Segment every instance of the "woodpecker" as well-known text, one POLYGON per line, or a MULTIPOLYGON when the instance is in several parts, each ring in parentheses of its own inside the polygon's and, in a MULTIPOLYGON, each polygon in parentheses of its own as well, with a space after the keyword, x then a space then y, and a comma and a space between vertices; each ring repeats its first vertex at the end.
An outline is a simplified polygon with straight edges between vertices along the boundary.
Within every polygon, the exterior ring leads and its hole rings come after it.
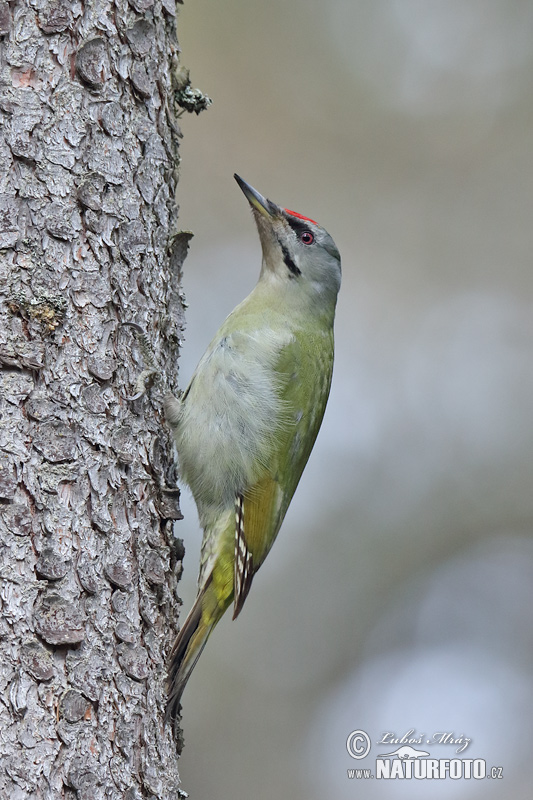
POLYGON ((314 221, 267 200, 239 176, 234 176, 252 208, 262 247, 262 263, 258 283, 248 297, 226 318, 202 357, 185 392, 179 400, 170 395, 165 398, 165 415, 175 438, 181 478, 192 489, 203 533, 197 597, 173 645, 169 661, 167 718, 175 726, 183 690, 214 627, 233 601, 233 619, 239 616, 256 574, 275 540, 319 431, 330 389, 334 354, 333 322, 341 277, 340 254, 331 236, 314 221))

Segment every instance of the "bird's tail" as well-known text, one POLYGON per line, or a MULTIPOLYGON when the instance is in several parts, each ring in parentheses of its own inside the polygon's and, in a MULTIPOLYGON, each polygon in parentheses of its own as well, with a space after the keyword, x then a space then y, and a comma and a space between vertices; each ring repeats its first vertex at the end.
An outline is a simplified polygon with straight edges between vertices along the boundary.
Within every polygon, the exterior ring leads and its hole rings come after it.
POLYGON ((168 671, 168 696, 166 712, 166 721, 172 723, 174 734, 177 739, 177 719, 182 695, 188 680, 206 644, 210 634, 226 608, 209 608, 211 604, 209 595, 213 593, 212 582, 209 578, 200 592, 179 633, 174 644, 170 655, 168 671))

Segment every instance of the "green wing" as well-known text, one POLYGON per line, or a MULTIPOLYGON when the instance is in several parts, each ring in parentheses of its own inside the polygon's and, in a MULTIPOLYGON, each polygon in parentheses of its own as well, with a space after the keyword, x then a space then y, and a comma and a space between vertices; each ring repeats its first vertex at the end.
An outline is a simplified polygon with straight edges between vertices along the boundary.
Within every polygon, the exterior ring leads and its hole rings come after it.
POLYGON ((321 424, 330 389, 333 361, 333 331, 328 330, 310 335, 302 331, 296 331, 294 340, 282 350, 275 368, 279 382, 279 391, 286 420, 281 426, 271 458, 264 475, 237 500, 234 576, 234 619, 239 612, 248 593, 253 575, 262 564, 276 537, 310 454, 321 424))

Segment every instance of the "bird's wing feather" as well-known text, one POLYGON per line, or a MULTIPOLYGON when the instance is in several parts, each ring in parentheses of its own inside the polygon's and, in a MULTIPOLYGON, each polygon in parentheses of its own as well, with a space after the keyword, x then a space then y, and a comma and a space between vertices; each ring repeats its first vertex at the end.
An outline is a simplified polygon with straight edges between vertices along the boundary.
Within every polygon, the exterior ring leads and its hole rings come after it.
POLYGON ((331 382, 331 371, 333 339, 328 331, 328 346, 324 354, 324 342, 318 343, 296 336, 293 342, 281 351, 276 367, 279 384, 280 397, 287 419, 286 424, 280 426, 279 438, 266 472, 255 484, 246 490, 237 505, 237 522, 235 534, 235 551, 240 556, 235 560, 234 581, 234 619, 240 612, 250 588, 253 575, 263 562, 275 539, 311 451, 322 420, 331 382), (302 386, 302 374, 311 383, 307 386, 302 386), (322 358, 318 359, 316 353, 321 353, 322 358))
POLYGON ((234 591, 234 609, 233 620, 237 617, 241 610, 247 595, 251 587, 253 576, 253 557, 245 538, 244 500, 243 495, 239 493, 236 497, 236 519, 234 557, 234 573, 233 577, 234 591))

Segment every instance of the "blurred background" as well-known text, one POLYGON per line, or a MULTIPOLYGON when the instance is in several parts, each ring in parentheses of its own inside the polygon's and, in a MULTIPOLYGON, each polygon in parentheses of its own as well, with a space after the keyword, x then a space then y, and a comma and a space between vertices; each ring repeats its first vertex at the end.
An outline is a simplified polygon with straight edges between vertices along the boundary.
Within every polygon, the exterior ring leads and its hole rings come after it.
MULTIPOLYGON (((184 698, 185 749, 180 764, 184 788, 193 800, 396 798, 531 798, 530 754, 533 735, 533 430, 532 203, 533 181, 533 3, 524 0, 206 0, 180 6, 179 39, 193 83, 213 98, 213 106, 199 117, 184 117, 179 205, 181 226, 196 232, 184 269, 189 323, 179 368, 183 388, 220 321, 256 284, 261 251, 246 200, 231 177, 235 170, 270 199, 320 221, 334 237, 344 260, 336 328, 336 363, 331 397, 319 438, 274 548, 258 575, 238 623, 224 617, 200 660, 184 698), (429 739, 436 731, 471 738, 469 748, 457 757, 453 745, 431 746, 433 758, 481 758, 503 768, 504 780, 348 780, 347 769, 374 766, 376 755, 396 749, 376 744, 386 731, 400 737, 410 730, 429 739), (368 758, 355 762, 346 751, 346 738, 355 729, 367 730, 373 743, 368 758)), ((184 611, 194 600, 200 539, 194 503, 184 497, 185 520, 176 527, 185 542, 184 611)))

